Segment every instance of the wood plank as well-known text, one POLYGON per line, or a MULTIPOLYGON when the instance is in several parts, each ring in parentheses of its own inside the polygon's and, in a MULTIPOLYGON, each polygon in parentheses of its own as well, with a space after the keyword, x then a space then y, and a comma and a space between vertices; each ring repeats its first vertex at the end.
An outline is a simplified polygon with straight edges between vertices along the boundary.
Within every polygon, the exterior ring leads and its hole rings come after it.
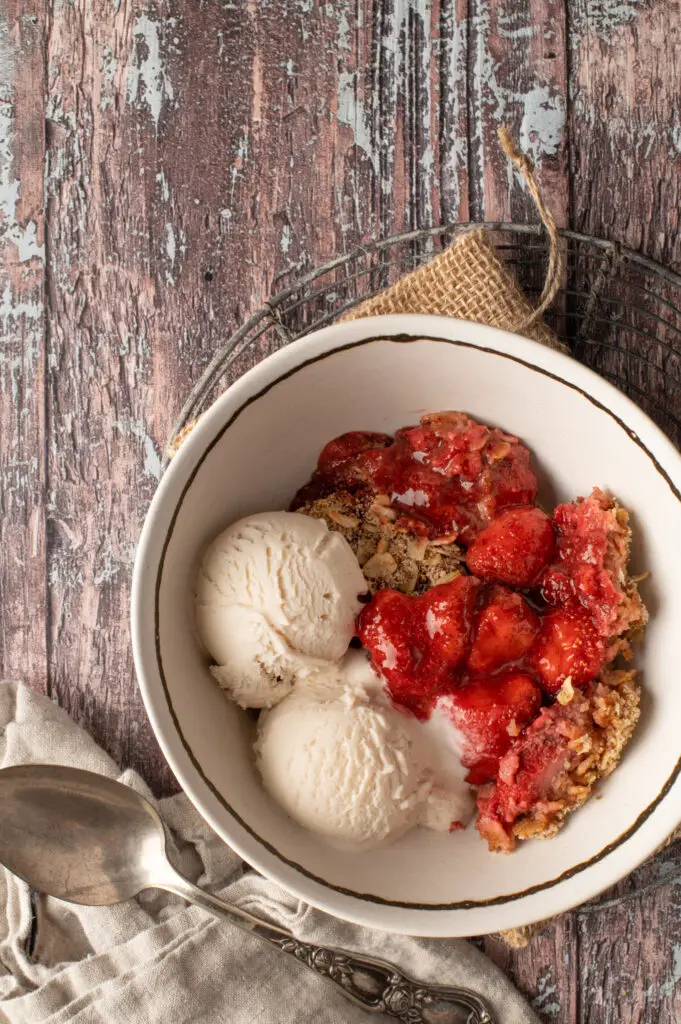
POLYGON ((636 1024, 640 1021, 654 1021, 660 1024, 674 1024, 679 1020, 681 977, 681 844, 676 845, 645 865, 599 900, 594 907, 583 907, 578 913, 580 944, 580 1020, 588 1024, 636 1024))
POLYGON ((469 149, 468 130, 469 126, 468 103, 468 34, 467 27, 468 5, 467 0, 441 0, 440 10, 439 47, 440 84, 438 96, 440 155, 441 213, 443 223, 464 222, 470 220, 469 187, 468 177, 469 149))
POLYGON ((549 923, 543 931, 534 937, 526 948, 518 950, 509 949, 499 938, 490 937, 485 940, 484 951, 505 972, 524 995, 542 1021, 569 1024, 583 1020, 579 1015, 578 937, 577 921, 574 914, 565 914, 549 923))
POLYGON ((50 630, 49 668, 52 690, 64 707, 119 761, 137 768, 164 789, 169 775, 143 712, 133 676, 128 624, 131 565, 142 516, 159 478, 159 446, 153 427, 157 408, 163 409, 175 383, 164 376, 157 318, 158 280, 173 276, 170 241, 146 216, 151 199, 165 190, 141 140, 155 151, 161 117, 175 103, 160 46, 161 35, 171 45, 173 26, 136 12, 131 4, 54 4, 46 59, 50 72, 47 112, 47 161, 46 165, 49 313, 47 399, 48 427, 50 630))
POLYGON ((678 29, 681 6, 677 0, 661 5, 628 3, 603 5, 603 11, 586 0, 571 0, 570 60, 573 74, 569 131, 572 190, 572 223, 576 230, 614 239, 678 269, 681 264, 681 239, 679 233, 681 141, 678 119, 678 83, 681 72, 681 34, 678 29))
POLYGON ((0 586, 0 678, 22 679, 41 691, 47 686, 45 614, 46 599, 45 529, 44 320, 43 282, 44 266, 42 178, 44 82, 43 69, 44 19, 40 5, 8 0, 0 12, 0 441, 0 586))
POLYGON ((506 0, 492 5, 484 0, 472 0, 470 7, 468 69, 470 206, 472 219, 507 220, 537 223, 537 214, 519 179, 509 166, 499 146, 497 132, 501 125, 506 124, 536 165, 538 180, 559 226, 566 226, 568 213, 567 151, 565 133, 567 100, 566 5, 543 0, 506 0))
MULTIPOLYGON (((681 155, 678 145, 678 82, 681 69, 681 37, 678 30, 679 4, 592 4, 584 0, 573 0, 570 6, 570 56, 572 101, 569 118, 572 224, 576 230, 633 246, 679 270, 681 251, 678 230, 681 193, 681 155)), ((616 1023, 651 1021, 668 1024, 681 1018, 679 883, 652 890, 641 898, 579 919, 580 1021, 616 1023)), ((659 401, 678 416, 680 384, 668 385, 663 370, 679 379, 678 359, 660 346, 662 340, 678 353, 678 329, 662 328, 649 317, 628 313, 616 300, 628 302, 633 298, 681 326, 663 304, 619 282, 619 271, 612 279, 605 276, 602 299, 594 306, 596 315, 579 350, 579 356, 604 373, 610 374, 655 416, 679 444, 681 433, 654 405, 659 401)), ((665 860, 647 866, 638 877, 651 877, 664 870, 665 860)), ((658 288, 659 295, 680 305, 678 290, 658 288)), ((631 271, 629 281, 648 287, 651 279, 631 271)), ((634 878, 617 887, 620 894, 637 883, 634 878)), ((581 276, 581 287, 589 286, 596 274, 581 276)))
MULTIPOLYGON (((681 34, 678 30, 679 3, 671 3, 668 9, 624 4, 603 13, 581 0, 575 4, 570 59, 574 70, 574 101, 570 119, 573 223, 577 230, 628 245, 677 270, 681 265, 681 243, 678 230, 681 193, 681 150, 677 144, 677 84, 681 68, 681 34)), ((607 274, 602 296, 594 309, 596 319, 579 348, 579 357, 615 380, 659 422, 677 444, 681 443, 681 371, 679 367, 679 341, 681 298, 678 287, 663 287, 650 275, 615 269, 607 274), (650 313, 632 313, 621 304, 635 301, 650 313), (655 316, 668 320, 671 326, 662 329, 655 316), (666 373, 675 381, 670 385, 666 373)), ((589 282, 582 276, 580 291, 585 291, 589 282)))

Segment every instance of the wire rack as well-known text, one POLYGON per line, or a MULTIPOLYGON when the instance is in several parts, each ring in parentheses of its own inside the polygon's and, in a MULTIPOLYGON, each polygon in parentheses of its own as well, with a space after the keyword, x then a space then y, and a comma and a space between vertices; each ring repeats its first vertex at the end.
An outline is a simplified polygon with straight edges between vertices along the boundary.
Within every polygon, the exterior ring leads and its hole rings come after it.
MULTIPOLYGON (((577 358, 630 395, 681 448, 681 276, 648 258, 617 243, 568 231, 561 232, 567 262, 565 281, 545 319, 577 358)), ((292 272, 275 281, 277 290, 219 349, 193 388, 174 427, 173 437, 195 419, 228 385, 271 352, 333 321, 359 301, 380 291, 448 246, 458 235, 475 227, 485 227, 491 234, 499 255, 510 265, 530 301, 542 291, 549 252, 547 240, 540 226, 501 222, 477 224, 453 224, 405 233, 363 245, 308 272, 292 272)), ((606 911, 663 886, 681 885, 681 842, 676 842, 650 863, 640 868, 613 890, 576 911, 578 915, 606 911)))
MULTIPOLYGON (((681 276, 642 255, 619 244, 565 230, 561 234, 567 257, 565 283, 544 319, 568 345, 574 356, 608 379, 640 405, 677 444, 681 447, 681 276)), ((286 275, 275 282, 277 290, 219 349, 190 393, 174 428, 173 436, 197 417, 225 387, 271 352, 320 327, 330 323, 359 300, 373 295, 429 259, 464 231, 481 226, 491 232, 500 255, 512 268, 531 301, 542 292, 549 246, 540 226, 488 221, 483 225, 457 224, 410 232, 367 244, 306 273, 286 275)))

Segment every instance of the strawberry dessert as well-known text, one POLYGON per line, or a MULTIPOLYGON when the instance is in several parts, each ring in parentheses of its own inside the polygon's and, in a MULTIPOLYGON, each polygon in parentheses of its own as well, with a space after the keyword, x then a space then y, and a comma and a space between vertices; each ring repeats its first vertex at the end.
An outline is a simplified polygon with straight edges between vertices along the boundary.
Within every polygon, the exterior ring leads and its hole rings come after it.
POLYGON ((640 691, 635 672, 615 663, 631 659, 630 641, 641 636, 648 616, 637 589, 638 579, 627 574, 632 536, 627 511, 601 489, 551 509, 541 508, 529 450, 513 434, 478 423, 460 411, 424 415, 418 425, 401 428, 393 435, 351 431, 326 444, 311 480, 297 493, 293 509, 326 520, 330 529, 343 531, 364 570, 369 592, 358 617, 357 635, 394 704, 425 723, 435 714, 445 715, 477 799, 477 828, 491 850, 512 851, 519 840, 555 835, 569 813, 580 806, 617 764, 638 720, 640 691))

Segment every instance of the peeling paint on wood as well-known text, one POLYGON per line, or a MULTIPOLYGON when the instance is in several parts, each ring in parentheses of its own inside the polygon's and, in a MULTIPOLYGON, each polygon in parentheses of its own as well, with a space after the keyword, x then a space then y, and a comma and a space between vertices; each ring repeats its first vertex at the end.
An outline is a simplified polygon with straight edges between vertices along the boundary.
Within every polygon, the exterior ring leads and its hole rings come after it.
MULTIPOLYGON (((646 0, 582 0, 574 5, 571 20, 574 29, 578 34, 588 30, 594 31, 597 35, 606 41, 611 41, 613 32, 623 26, 632 24, 646 4, 646 0)), ((659 7, 660 12, 664 13, 663 7, 659 7)))
MULTIPOLYGON (((173 33, 177 25, 177 18, 168 18, 163 26, 144 13, 136 19, 133 28, 133 47, 128 60, 128 71, 126 92, 128 101, 140 107, 146 107, 150 113, 157 131, 163 105, 174 100, 175 96, 165 63, 166 52, 161 45, 161 32, 173 33)), ((115 72, 115 66, 117 62, 108 47, 108 62, 102 71, 109 83, 115 72)), ((175 46, 179 41, 179 37, 173 37, 175 46)))
POLYGON ((3 248, 5 262, 9 263, 15 260, 22 264, 33 259, 44 261, 44 244, 37 244, 38 226, 35 220, 20 218, 19 213, 21 181, 16 175, 15 155, 17 143, 16 131, 15 86, 16 64, 22 60, 22 54, 15 54, 8 24, 0 22, 0 244, 3 248), (9 247, 14 249, 13 255, 9 247))
POLYGON ((473 118, 470 166, 471 170, 472 214, 476 219, 536 221, 536 213, 517 176, 499 149, 497 130, 506 123, 515 131, 537 164, 538 180, 548 198, 557 223, 564 227, 568 219, 567 154, 565 134, 567 82, 566 47, 566 12, 564 6, 536 0, 511 0, 494 3, 489 0, 473 0, 470 34, 469 81, 469 108, 473 118), (523 59, 517 61, 509 58, 519 45, 523 47, 523 59))

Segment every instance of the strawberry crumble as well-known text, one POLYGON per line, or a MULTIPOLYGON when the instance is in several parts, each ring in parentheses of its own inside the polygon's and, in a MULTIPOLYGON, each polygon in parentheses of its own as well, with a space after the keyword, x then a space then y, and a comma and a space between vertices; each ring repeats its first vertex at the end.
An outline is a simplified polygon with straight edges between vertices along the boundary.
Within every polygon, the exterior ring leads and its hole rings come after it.
POLYGON ((362 567, 370 591, 357 621, 357 635, 394 704, 426 722, 436 709, 451 722, 469 784, 477 789, 477 828, 491 850, 510 852, 519 840, 552 836, 617 764, 638 720, 640 689, 634 670, 614 667, 616 658, 631 658, 630 641, 641 637, 648 615, 628 567, 632 539, 628 512, 600 488, 548 511, 537 504, 538 488, 529 450, 513 434, 478 423, 460 411, 424 415, 417 426, 403 427, 391 435, 357 431, 332 439, 323 450, 311 479, 297 494, 292 507, 345 534, 362 567))

